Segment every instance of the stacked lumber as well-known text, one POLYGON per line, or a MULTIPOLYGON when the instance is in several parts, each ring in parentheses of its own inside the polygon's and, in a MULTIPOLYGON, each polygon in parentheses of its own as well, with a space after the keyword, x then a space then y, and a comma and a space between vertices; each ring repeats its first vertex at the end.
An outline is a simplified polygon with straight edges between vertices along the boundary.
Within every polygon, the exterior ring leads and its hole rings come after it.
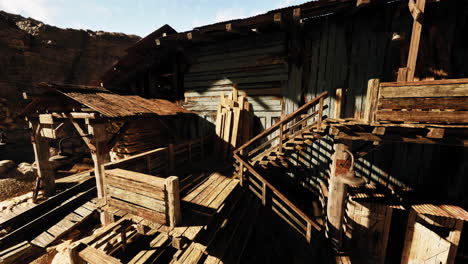
MULTIPOLYGON (((128 129, 124 133, 114 147, 110 151, 111 160, 113 161, 132 156, 136 154, 145 152, 167 144, 167 139, 166 131, 167 129, 161 121, 157 120, 151 120, 150 122, 143 120, 139 121, 132 121, 128 129)), ((107 130, 111 133, 116 133, 123 124, 123 122, 112 122, 107 130)))
POLYGON ((220 101, 218 107, 216 119, 216 134, 218 139, 217 141, 216 150, 224 160, 228 160, 232 155, 232 151, 249 140, 251 136, 252 111, 249 103, 244 96, 238 94, 237 85, 233 87, 232 93, 226 97, 221 92, 220 101))

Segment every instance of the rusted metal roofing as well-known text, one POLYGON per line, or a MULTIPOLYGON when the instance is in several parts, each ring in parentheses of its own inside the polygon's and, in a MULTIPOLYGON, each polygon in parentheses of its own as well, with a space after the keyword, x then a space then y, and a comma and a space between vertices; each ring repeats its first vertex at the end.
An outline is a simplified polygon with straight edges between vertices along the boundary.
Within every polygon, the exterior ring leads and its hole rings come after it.
POLYGON ((450 218, 468 221, 468 212, 462 208, 458 206, 452 205, 445 205, 425 204, 420 204, 416 205, 411 206, 416 212, 420 214, 437 216, 450 218))
POLYGON ((165 116, 174 115, 178 113, 191 113, 191 112, 169 101, 161 99, 146 99, 136 95, 118 95, 102 87, 94 86, 69 85, 55 84, 47 84, 43 83, 38 86, 46 89, 50 92, 55 91, 99 113, 103 116, 109 118, 137 117, 140 116, 165 116))

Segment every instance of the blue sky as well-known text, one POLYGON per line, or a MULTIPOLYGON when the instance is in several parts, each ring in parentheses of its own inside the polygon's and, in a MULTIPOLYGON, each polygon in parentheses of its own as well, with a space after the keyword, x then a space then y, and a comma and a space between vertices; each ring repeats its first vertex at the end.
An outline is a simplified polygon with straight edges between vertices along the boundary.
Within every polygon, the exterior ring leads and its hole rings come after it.
POLYGON ((260 14, 273 9, 307 2, 307 0, 0 0, 0 10, 34 18, 48 24, 64 28, 70 28, 100 30, 145 36, 164 24, 169 24, 178 31, 185 31, 197 26, 238 18, 260 14))

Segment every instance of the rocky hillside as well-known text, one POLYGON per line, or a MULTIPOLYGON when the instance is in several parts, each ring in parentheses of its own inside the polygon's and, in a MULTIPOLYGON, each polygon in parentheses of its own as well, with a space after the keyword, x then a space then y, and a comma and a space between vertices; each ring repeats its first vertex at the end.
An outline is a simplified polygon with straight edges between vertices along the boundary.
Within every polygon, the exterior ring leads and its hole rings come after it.
POLYGON ((34 83, 45 81, 64 83, 85 84, 98 84, 100 75, 116 61, 123 54, 125 49, 140 39, 138 36, 87 30, 63 29, 48 25, 36 20, 0 11, 0 129, 6 131, 9 141, 15 143, 7 146, 0 146, 0 159, 31 159, 31 153, 29 139, 25 130, 25 125, 17 115, 23 101, 21 95, 23 91, 31 91, 34 83), (25 158, 26 153, 29 158, 25 158))

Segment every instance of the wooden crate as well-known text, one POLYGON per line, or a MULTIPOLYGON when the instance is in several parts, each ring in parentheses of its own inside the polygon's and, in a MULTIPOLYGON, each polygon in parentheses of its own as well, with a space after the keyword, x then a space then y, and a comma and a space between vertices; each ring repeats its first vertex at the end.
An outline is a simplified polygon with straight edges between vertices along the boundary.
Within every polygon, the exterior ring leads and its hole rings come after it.
POLYGON ((106 203, 111 206, 118 208, 128 213, 139 216, 154 222, 172 226, 177 226, 181 221, 179 190, 179 181, 178 177, 172 176, 167 178, 163 178, 137 172, 121 169, 106 170, 105 177, 105 193, 106 203))

